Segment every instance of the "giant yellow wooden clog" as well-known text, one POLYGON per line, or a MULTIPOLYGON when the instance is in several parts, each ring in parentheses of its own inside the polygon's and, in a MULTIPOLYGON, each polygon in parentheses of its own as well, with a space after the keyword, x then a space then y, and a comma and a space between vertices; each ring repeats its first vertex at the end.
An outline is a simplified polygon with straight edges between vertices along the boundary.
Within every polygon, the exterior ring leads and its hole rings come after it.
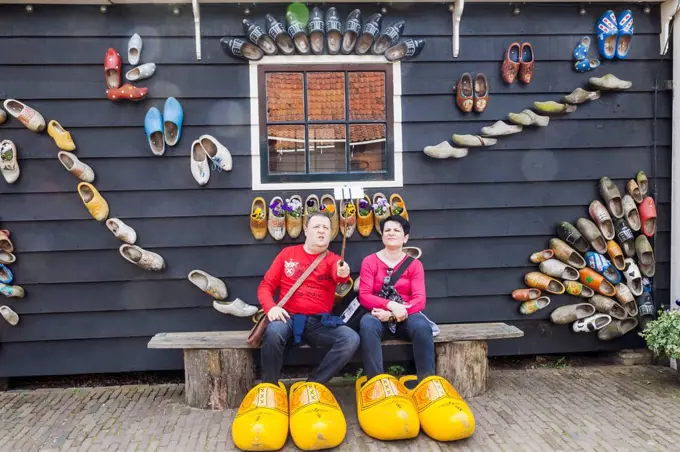
POLYGON ((346 433, 346 421, 341 409, 331 391, 321 384, 314 382, 296 382, 290 389, 290 432, 296 446, 303 450, 318 450, 336 447, 344 440, 346 433))
MULTIPOLYGON (((468 405, 446 379, 438 376, 432 376, 426 378, 418 384, 414 390, 410 391, 414 402, 418 409, 420 424, 424 432, 433 439, 440 441, 455 441, 472 436, 475 430, 475 419, 468 405)), ((417 376, 405 376, 399 380, 402 384, 408 381, 417 379, 417 376)))
POLYGON ((280 382, 278 386, 268 383, 262 383, 257 385, 249 391, 243 400, 238 410, 232 425, 232 438, 237 448, 246 451, 270 451, 282 449, 288 436, 289 415, 287 396, 285 386, 280 382))
POLYGON ((358 418, 361 428, 367 435, 380 440, 391 440, 410 439, 416 437, 420 430, 420 424, 416 407, 406 387, 393 376, 385 374, 381 374, 368 381, 366 376, 360 377, 356 383, 356 393, 358 418))

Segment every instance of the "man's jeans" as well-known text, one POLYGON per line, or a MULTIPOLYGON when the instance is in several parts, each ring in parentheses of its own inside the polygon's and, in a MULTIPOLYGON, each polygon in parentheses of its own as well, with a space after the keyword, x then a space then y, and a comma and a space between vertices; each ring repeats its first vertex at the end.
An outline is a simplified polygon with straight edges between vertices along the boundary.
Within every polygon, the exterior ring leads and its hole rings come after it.
POLYGON ((365 313, 361 320, 359 332, 361 340, 361 348, 364 370, 369 379, 384 373, 383 364, 383 357, 381 345, 382 339, 386 336, 390 338, 408 340, 412 341, 413 351, 417 375, 419 381, 429 376, 435 375, 435 363, 434 340, 431 327, 425 316, 420 313, 409 315, 405 321, 397 324, 396 334, 392 335, 388 328, 386 323, 380 321, 370 313, 365 313))
MULTIPOLYGON (((352 357, 358 348, 360 340, 358 333, 346 326, 329 327, 322 325, 318 316, 309 316, 307 322, 305 330, 302 337, 303 341, 315 347, 331 348, 318 366, 308 380, 314 382, 325 384, 341 370, 352 357)), ((283 363, 285 351, 293 346, 293 320, 288 318, 287 322, 277 321, 272 322, 268 325, 263 338, 261 349, 262 381, 268 383, 277 384, 283 363)))

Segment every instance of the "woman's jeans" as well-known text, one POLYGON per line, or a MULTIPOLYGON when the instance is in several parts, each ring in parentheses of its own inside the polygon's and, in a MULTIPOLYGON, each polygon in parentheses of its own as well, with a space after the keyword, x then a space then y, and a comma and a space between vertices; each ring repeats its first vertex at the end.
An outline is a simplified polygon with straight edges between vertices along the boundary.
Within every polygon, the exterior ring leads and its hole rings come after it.
POLYGON ((412 340, 413 351, 417 375, 419 381, 429 376, 435 375, 435 362, 434 339, 430 325, 424 315, 420 313, 409 315, 406 320, 397 324, 396 334, 392 335, 388 328, 387 323, 383 323, 370 313, 366 313, 361 319, 359 333, 361 340, 361 350, 365 374, 370 379, 384 373, 383 364, 383 357, 381 343, 383 338, 412 340))

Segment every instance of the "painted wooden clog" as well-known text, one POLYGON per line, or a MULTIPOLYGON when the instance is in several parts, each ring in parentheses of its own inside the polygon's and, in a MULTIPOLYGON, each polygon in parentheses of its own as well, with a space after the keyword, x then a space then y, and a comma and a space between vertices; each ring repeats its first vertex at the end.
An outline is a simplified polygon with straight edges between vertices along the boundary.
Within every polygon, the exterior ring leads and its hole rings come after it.
POLYGON ((61 151, 58 154, 58 158, 63 167, 81 181, 90 183, 94 182, 95 174, 91 167, 80 161, 73 153, 61 151))
POLYGON ((109 207, 106 201, 92 184, 85 182, 81 182, 78 186, 77 190, 83 202, 92 216, 94 218, 98 221, 102 222, 106 220, 109 214, 109 207))
POLYGON ((44 117, 36 110, 20 101, 13 99, 8 99, 4 101, 4 106, 8 113, 21 122, 25 127, 34 132, 41 132, 45 129, 46 125, 44 117))
POLYGON ((47 129, 48 135, 53 138, 57 146, 62 150, 71 152, 75 150, 76 146, 74 142, 70 133, 62 127, 60 123, 54 120, 50 120, 48 124, 47 129))

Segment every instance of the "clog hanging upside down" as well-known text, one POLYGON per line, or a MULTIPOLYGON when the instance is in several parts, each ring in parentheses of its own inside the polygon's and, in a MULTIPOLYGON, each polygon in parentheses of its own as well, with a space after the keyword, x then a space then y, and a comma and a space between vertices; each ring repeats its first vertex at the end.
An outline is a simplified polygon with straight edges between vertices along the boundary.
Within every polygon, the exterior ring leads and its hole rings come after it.
POLYGON ((367 435, 379 440, 398 440, 415 438, 420 432, 420 422, 418 416, 418 412, 408 391, 395 377, 385 374, 380 374, 367 381, 367 377, 363 376, 356 381, 356 392, 358 420, 362 429, 367 435))
POLYGON ((314 382, 297 382, 290 387, 290 431, 292 439, 298 448, 306 451, 327 449, 336 447, 342 443, 346 434, 346 421, 340 407, 331 391, 321 384, 314 382))
POLYGON ((288 401, 285 386, 280 382, 278 386, 268 383, 262 383, 257 385, 248 392, 240 405, 232 425, 232 438, 236 447, 244 451, 271 451, 281 449, 285 444, 288 434, 289 418, 288 401))
MULTIPOLYGON (((475 419, 468 405, 446 379, 438 376, 432 376, 426 378, 417 385, 415 389, 410 392, 417 408, 421 427, 428 436, 438 441, 454 441, 464 439, 472 436, 475 430, 475 419)), ((417 376, 406 376, 399 379, 402 384, 410 380, 416 380, 417 376)))

